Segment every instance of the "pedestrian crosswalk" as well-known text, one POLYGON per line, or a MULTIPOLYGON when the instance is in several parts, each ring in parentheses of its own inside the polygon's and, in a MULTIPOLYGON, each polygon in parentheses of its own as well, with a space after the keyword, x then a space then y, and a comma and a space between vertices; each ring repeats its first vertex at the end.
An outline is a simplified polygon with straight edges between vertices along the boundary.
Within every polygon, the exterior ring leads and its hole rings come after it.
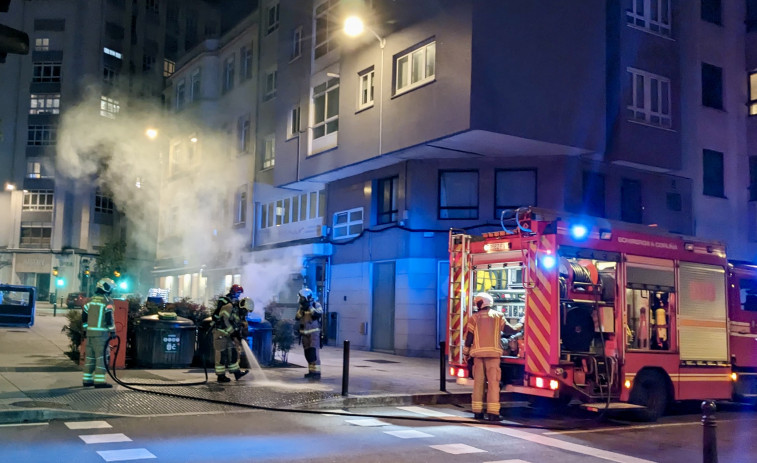
MULTIPOLYGON (((96 450, 96 453, 106 462, 135 461, 149 459, 156 459, 157 457, 145 448, 130 448, 126 449, 111 449, 96 450)), ((122 433, 91 433, 89 434, 81 434, 77 436, 87 445, 99 445, 128 442, 132 442, 132 439, 122 433)), ((87 430, 110 429, 113 428, 108 422, 99 420, 101 421, 85 421, 63 422, 68 429, 78 431, 87 430)))

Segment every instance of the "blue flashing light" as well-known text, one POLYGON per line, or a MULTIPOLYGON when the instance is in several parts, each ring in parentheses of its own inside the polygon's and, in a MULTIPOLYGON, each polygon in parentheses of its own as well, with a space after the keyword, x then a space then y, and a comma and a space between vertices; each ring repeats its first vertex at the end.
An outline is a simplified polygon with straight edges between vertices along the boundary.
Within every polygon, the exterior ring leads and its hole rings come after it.
POLYGON ((576 240, 582 240, 588 237, 588 231, 589 233, 588 227, 582 224, 575 224, 570 227, 570 233, 572 237, 576 240))
POLYGON ((552 255, 546 255, 541 258, 541 263, 544 268, 548 270, 553 268, 556 264, 556 258, 552 255))

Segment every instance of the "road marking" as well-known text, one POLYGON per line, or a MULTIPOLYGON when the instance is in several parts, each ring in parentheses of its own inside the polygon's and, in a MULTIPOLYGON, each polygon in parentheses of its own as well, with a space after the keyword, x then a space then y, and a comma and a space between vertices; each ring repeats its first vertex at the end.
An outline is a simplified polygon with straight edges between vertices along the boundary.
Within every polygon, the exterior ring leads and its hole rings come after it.
POLYGON ((50 424, 48 423, 11 423, 7 424, 0 424, 0 427, 7 427, 26 426, 45 426, 50 424))
POLYGON ((118 442, 129 442, 132 440, 125 435, 121 433, 115 433, 111 434, 104 434, 82 435, 78 436, 87 444, 113 443, 118 442))
POLYGON ((531 463, 529 462, 524 460, 518 459, 511 459, 509 460, 503 460, 495 461, 483 462, 486 463, 531 463))
POLYGON ((539 434, 535 434, 510 428, 499 426, 493 426, 473 425, 477 428, 525 440, 543 445, 557 448, 602 459, 619 463, 655 463, 653 461, 613 452, 560 440, 539 434))
POLYGON ((460 454, 479 453, 485 453, 488 451, 480 449, 464 444, 445 444, 443 445, 431 445, 430 447, 447 453, 456 455, 460 454))
POLYGON ((384 433, 398 437, 404 439, 418 438, 433 437, 433 435, 423 432, 415 430, 401 430, 397 431, 384 431, 384 433))
POLYGON ((68 428, 73 430, 88 429, 94 429, 111 428, 112 426, 105 421, 78 421, 74 422, 63 422, 68 428))
POLYGON ((371 419, 351 420, 345 420, 347 423, 359 426, 363 426, 367 427, 374 426, 374 427, 379 426, 389 426, 392 424, 377 419, 369 418, 371 419))
POLYGON ((157 458, 154 454, 143 448, 137 448, 133 449, 116 450, 100 451, 96 451, 106 462, 117 461, 122 461, 142 459, 152 459, 157 458))
POLYGON ((397 407, 398 409, 426 416, 433 417, 445 417, 456 416, 451 414, 443 412, 422 407, 414 406, 404 406, 402 407, 397 407))
MULTIPOLYGON (((542 433, 544 435, 578 434, 583 433, 607 432, 633 430, 653 428, 670 427, 684 426, 701 425, 701 421, 693 421, 695 422, 675 423, 665 423, 644 425, 624 426, 608 427, 592 429, 571 430, 563 431, 553 431, 542 433)), ((737 422, 756 421, 757 419, 748 419, 732 419, 718 420, 717 423, 732 422, 737 422)))

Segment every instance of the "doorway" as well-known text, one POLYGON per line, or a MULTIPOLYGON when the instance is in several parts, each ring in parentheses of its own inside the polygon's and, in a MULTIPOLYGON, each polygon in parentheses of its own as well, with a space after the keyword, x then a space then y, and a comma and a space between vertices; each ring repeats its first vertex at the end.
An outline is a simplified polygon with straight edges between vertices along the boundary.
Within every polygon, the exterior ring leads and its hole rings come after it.
POLYGON ((372 350, 393 353, 394 347, 395 290, 395 261, 373 263, 372 289, 373 287, 372 302, 371 339, 372 350))

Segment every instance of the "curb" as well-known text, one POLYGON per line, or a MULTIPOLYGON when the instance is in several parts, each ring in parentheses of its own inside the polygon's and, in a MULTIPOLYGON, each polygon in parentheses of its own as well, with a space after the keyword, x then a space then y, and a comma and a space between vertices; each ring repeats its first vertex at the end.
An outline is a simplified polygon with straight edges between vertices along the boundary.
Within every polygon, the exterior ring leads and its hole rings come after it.
POLYGON ((378 406, 426 405, 449 404, 470 404, 470 393, 428 393, 430 394, 396 395, 370 395, 360 396, 358 395, 329 399, 316 403, 305 404, 297 408, 302 409, 347 408, 378 406))
POLYGON ((61 410, 44 408, 36 408, 25 410, 6 410, 0 411, 0 425, 5 424, 17 424, 47 422, 54 420, 71 420, 100 419, 124 416, 118 415, 89 412, 61 410))

